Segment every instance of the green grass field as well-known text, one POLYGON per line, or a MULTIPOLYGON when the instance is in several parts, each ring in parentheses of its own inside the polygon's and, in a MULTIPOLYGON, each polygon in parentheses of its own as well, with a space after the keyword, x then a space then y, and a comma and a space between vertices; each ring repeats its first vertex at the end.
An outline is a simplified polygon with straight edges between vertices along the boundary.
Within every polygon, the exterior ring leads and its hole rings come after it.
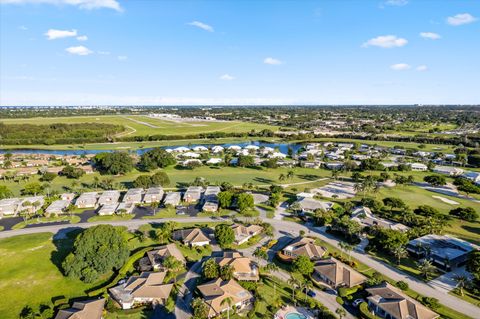
POLYGON ((34 124, 39 125, 43 124, 66 123, 100 123, 122 125, 126 128, 126 131, 118 135, 121 136, 163 135, 184 135, 214 132, 248 132, 252 130, 256 130, 271 129, 275 131, 279 128, 273 126, 244 122, 234 121, 228 122, 204 121, 193 121, 185 122, 164 120, 152 118, 142 115, 110 115, 108 116, 87 116, 69 117, 37 118, 15 119, 2 119, 0 121, 6 124, 34 124))

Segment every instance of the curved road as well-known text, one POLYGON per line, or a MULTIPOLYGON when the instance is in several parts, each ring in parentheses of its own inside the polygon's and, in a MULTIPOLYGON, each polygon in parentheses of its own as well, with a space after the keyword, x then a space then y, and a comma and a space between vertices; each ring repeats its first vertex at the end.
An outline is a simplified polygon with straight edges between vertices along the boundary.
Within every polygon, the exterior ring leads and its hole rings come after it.
MULTIPOLYGON (((361 252, 354 251, 350 254, 358 260, 382 274, 396 281, 401 280, 407 282, 410 288, 420 294, 431 297, 437 298, 441 303, 450 308, 455 309, 472 318, 477 318, 480 312, 480 308, 472 304, 447 293, 443 290, 438 290, 426 283, 404 273, 396 268, 375 259, 361 252)), ((106 222, 107 221, 89 223, 67 224, 28 228, 0 232, 0 238, 6 238, 19 235, 47 232, 56 233, 63 229, 80 227, 80 229, 102 224, 109 224, 115 226, 125 226, 130 229, 135 229, 144 224, 174 221, 181 223, 225 221, 227 219, 206 217, 192 217, 188 218, 171 218, 152 220, 133 220, 106 222)), ((275 234, 278 238, 286 235, 297 236, 302 229, 305 233, 311 236, 316 236, 328 243, 338 247, 339 240, 325 232, 323 228, 315 227, 311 227, 291 222, 275 219, 271 219, 263 218, 275 228, 275 234)))

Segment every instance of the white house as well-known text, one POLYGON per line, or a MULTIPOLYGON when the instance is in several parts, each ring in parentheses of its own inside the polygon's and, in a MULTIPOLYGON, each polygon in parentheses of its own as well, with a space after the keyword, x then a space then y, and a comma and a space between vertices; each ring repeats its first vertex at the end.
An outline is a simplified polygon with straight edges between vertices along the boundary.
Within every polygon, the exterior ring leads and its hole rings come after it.
POLYGON ((89 192, 85 193, 82 193, 77 199, 75 203, 78 209, 79 208, 95 208, 97 204, 98 193, 96 192, 89 192))
POLYGON ((55 215, 59 215, 64 213, 69 205, 70 203, 70 201, 64 200, 57 200, 53 202, 46 208, 45 213, 51 215, 51 214, 55 215))
POLYGON ((433 170, 433 172, 446 175, 453 176, 458 176, 462 174, 463 174, 464 170, 460 168, 449 166, 435 166, 433 170))
POLYGON ((193 147, 193 151, 198 152, 204 152, 208 151, 208 148, 204 146, 198 145, 200 146, 197 146, 193 147))
POLYGON ((117 204, 120 197, 120 192, 116 190, 111 190, 107 191, 104 191, 100 196, 98 200, 98 205, 102 206, 105 205, 113 204, 117 204))
POLYGON ((428 169, 427 165, 426 165, 422 163, 412 163, 410 164, 412 171, 427 171, 428 169))
POLYGON ((8 199, 4 199, 0 200, 0 218, 4 216, 11 216, 16 214, 19 206, 21 202, 21 199, 15 198, 10 198, 8 199))
POLYGON ((118 204, 116 201, 115 203, 107 204, 102 205, 98 212, 98 215, 102 216, 105 215, 113 215, 116 211, 118 204))
POLYGON ((163 198, 164 192, 162 187, 154 187, 147 189, 145 194, 143 200, 144 203, 149 204, 153 202, 161 202, 161 201, 163 198))
POLYGON ((219 164, 223 162, 223 159, 221 158, 211 158, 205 162, 207 163, 205 164, 211 165, 215 165, 219 164))
POLYGON ((176 206, 180 203, 181 197, 181 193, 179 192, 167 192, 165 196, 164 205, 169 205, 176 206))
POLYGON ((221 146, 217 145, 212 147, 212 152, 215 153, 220 153, 224 151, 224 148, 221 146))
POLYGON ((130 188, 124 196, 123 201, 123 202, 128 203, 134 204, 138 204, 142 202, 142 197, 143 189, 141 188, 130 188))

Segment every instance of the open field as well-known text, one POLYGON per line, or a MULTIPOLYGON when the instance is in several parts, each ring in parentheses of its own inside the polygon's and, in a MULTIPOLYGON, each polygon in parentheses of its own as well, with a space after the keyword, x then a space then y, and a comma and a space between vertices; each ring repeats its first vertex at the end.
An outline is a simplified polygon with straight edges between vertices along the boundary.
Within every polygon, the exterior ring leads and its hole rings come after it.
POLYGON ((125 126, 126 131, 120 134, 123 136, 164 135, 184 135, 215 132, 223 132, 227 133, 234 132, 248 132, 252 130, 258 130, 268 129, 277 130, 278 128, 273 126, 244 122, 233 121, 229 122, 211 121, 200 121, 182 122, 163 120, 141 115, 113 115, 111 116, 91 116, 40 118, 12 119, 0 119, 5 124, 36 124, 34 125, 61 123, 69 124, 72 123, 102 123, 120 125, 125 126))

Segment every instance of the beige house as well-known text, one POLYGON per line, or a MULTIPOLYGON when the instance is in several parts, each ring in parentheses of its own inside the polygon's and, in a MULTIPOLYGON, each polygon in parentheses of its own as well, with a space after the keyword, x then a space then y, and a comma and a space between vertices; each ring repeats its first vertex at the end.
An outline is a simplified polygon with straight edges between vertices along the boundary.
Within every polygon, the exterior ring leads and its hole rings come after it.
POLYGON ((188 187, 184 194, 183 199, 183 201, 187 203, 191 203, 199 201, 201 199, 203 191, 204 191, 203 187, 197 186, 191 186, 189 187, 188 187))
POLYGON ((209 245, 211 241, 209 237, 202 229, 198 228, 192 228, 190 229, 183 229, 177 230, 172 233, 172 239, 181 242, 185 245, 192 247, 209 245))
POLYGON ((262 227, 258 225, 251 225, 245 226, 241 224, 234 224, 230 227, 233 229, 235 237, 235 244, 240 245, 246 242, 253 237, 260 234, 263 230, 263 227, 262 227))
POLYGON ((55 318, 56 319, 103 319, 103 312, 105 301, 104 297, 102 299, 86 301, 76 302, 73 304, 71 308, 59 310, 55 318))
POLYGON ((367 299, 369 308, 375 315, 383 318, 390 319, 434 319, 440 316, 415 300, 407 296, 398 289, 387 283, 382 284, 365 290, 371 295, 367 299))
POLYGON ((233 269, 233 275, 236 280, 245 281, 259 281, 259 274, 257 265, 248 257, 244 257, 242 253, 238 252, 224 252, 222 257, 215 258, 216 263, 221 267, 226 266, 231 266, 233 269))
POLYGON ((170 294, 173 287, 173 283, 164 283, 164 280, 167 273, 165 270, 161 272, 144 272, 137 276, 132 276, 124 283, 110 289, 108 289, 113 299, 117 301, 123 309, 130 309, 138 305, 152 304, 153 306, 160 305, 164 305, 170 294))
POLYGON ((143 200, 143 202, 147 204, 151 204, 153 202, 160 203, 163 198, 164 192, 162 187, 153 187, 146 190, 143 200))
POLYGON ((230 297, 232 301, 232 308, 241 309, 246 307, 252 304, 254 299, 253 295, 233 280, 224 281, 220 278, 204 284, 197 287, 204 300, 208 307, 208 313, 207 317, 210 318, 220 315, 227 310, 229 306, 225 302, 222 306, 222 301, 230 297))
POLYGON ((76 200, 75 205, 79 208, 96 208, 97 204, 98 193, 96 192, 88 192, 86 193, 82 193, 76 200))
POLYGON ((171 256, 180 261, 184 264, 186 264, 186 261, 183 255, 180 251, 174 243, 158 247, 153 250, 147 252, 147 257, 152 269, 155 271, 162 269, 162 263, 167 257, 171 256))
POLYGON ((315 239, 306 237, 299 237, 295 239, 282 250, 282 253, 286 256, 294 259, 300 256, 306 256, 310 258, 310 260, 319 260, 324 256, 326 252, 326 248, 315 244, 315 239))
POLYGON ((318 282, 323 282, 335 289, 341 287, 346 287, 350 288, 357 285, 361 284, 366 281, 366 277, 360 273, 334 258, 330 257, 330 258, 317 261, 314 268, 313 279, 318 282))
POLYGON ((143 188, 132 188, 127 191, 123 198, 123 202, 125 203, 132 204, 140 204, 142 201, 143 188))

